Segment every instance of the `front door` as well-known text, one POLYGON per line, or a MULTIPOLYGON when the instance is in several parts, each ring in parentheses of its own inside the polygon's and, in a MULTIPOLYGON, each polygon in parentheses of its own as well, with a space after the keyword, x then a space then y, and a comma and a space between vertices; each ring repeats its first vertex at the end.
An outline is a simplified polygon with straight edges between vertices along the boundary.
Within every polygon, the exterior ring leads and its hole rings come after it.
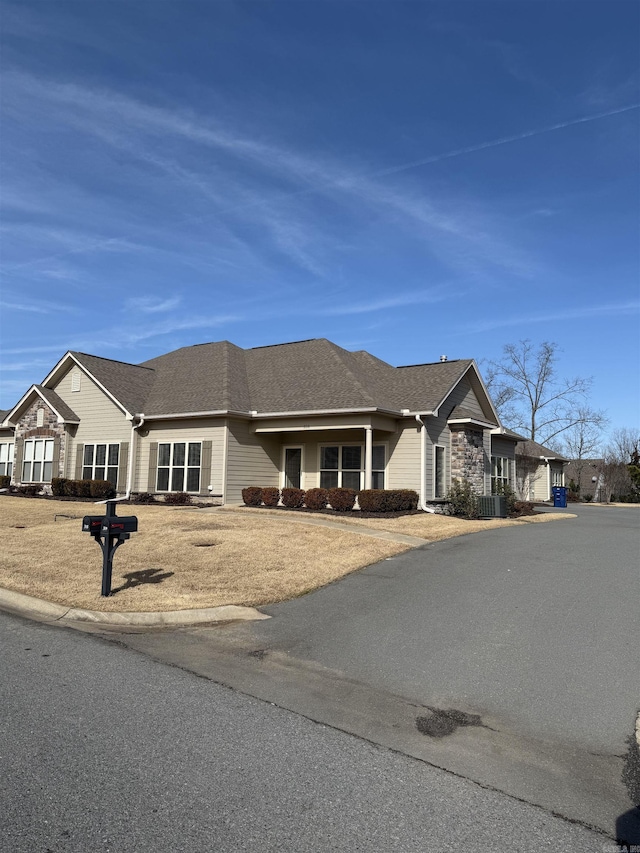
POLYGON ((290 447, 285 449, 284 470, 284 487, 293 488, 301 488, 302 461, 302 447, 290 447))

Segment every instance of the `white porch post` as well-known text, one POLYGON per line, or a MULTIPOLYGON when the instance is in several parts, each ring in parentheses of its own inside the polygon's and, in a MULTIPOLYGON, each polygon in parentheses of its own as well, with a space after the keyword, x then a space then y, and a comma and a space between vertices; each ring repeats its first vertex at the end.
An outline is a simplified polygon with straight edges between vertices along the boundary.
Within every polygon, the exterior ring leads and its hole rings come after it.
POLYGON ((365 426, 365 478, 364 489, 371 489, 372 485, 372 426, 365 426))

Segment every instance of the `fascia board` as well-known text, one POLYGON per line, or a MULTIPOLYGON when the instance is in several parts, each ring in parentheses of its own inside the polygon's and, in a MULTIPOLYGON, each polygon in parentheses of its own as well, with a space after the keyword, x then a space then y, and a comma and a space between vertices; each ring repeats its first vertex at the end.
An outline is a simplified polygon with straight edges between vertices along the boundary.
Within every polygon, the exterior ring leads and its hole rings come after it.
POLYGON ((449 419, 446 424, 464 424, 469 423, 485 427, 490 428, 495 425, 491 423, 483 420, 482 419, 466 417, 467 418, 459 418, 449 419))
POLYGON ((501 423, 499 416, 494 406, 490 396, 481 376, 475 360, 472 360, 468 366, 460 375, 451 386, 435 408, 437 412, 452 392, 462 379, 463 379, 472 369, 478 382, 481 387, 488 402, 491 410, 496 419, 496 423, 500 425, 501 423))
POLYGON ((19 411, 20 409, 27 401, 32 394, 37 395, 50 408, 54 411, 60 423, 80 424, 79 420, 66 419, 58 412, 53 403, 46 398, 39 390, 36 385, 32 385, 10 412, 3 423, 10 425, 11 420, 13 415, 19 411))

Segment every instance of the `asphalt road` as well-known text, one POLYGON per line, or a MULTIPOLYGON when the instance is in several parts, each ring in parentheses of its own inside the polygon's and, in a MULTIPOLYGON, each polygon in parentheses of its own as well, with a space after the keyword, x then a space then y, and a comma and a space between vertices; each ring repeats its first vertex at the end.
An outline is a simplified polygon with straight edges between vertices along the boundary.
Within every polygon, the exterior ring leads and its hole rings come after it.
POLYGON ((120 637, 129 647, 415 757, 614 835, 623 827, 627 838, 640 845, 640 758, 633 733, 640 702, 640 617, 640 514, 637 509, 577 507, 578 518, 497 530, 438 543, 383 562, 297 600, 265 608, 272 620, 232 626, 120 637), (454 711, 453 718, 475 724, 456 727, 443 739, 427 731, 437 709, 454 711))
POLYGON ((365 851, 503 853, 507 850, 600 852, 616 848, 603 836, 408 757, 377 746, 153 660, 95 636, 0 614, 0 803, 0 849, 13 853, 166 853, 183 850, 192 853, 365 851))

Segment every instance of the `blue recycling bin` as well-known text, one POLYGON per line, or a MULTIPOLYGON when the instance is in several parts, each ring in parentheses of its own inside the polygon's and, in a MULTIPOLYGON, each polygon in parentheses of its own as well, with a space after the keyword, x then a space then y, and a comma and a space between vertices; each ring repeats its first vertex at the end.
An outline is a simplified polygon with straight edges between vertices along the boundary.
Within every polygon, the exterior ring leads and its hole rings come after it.
POLYGON ((565 508, 567 507, 567 495, 568 489, 565 487, 557 486, 552 487, 553 503, 554 507, 565 508))

